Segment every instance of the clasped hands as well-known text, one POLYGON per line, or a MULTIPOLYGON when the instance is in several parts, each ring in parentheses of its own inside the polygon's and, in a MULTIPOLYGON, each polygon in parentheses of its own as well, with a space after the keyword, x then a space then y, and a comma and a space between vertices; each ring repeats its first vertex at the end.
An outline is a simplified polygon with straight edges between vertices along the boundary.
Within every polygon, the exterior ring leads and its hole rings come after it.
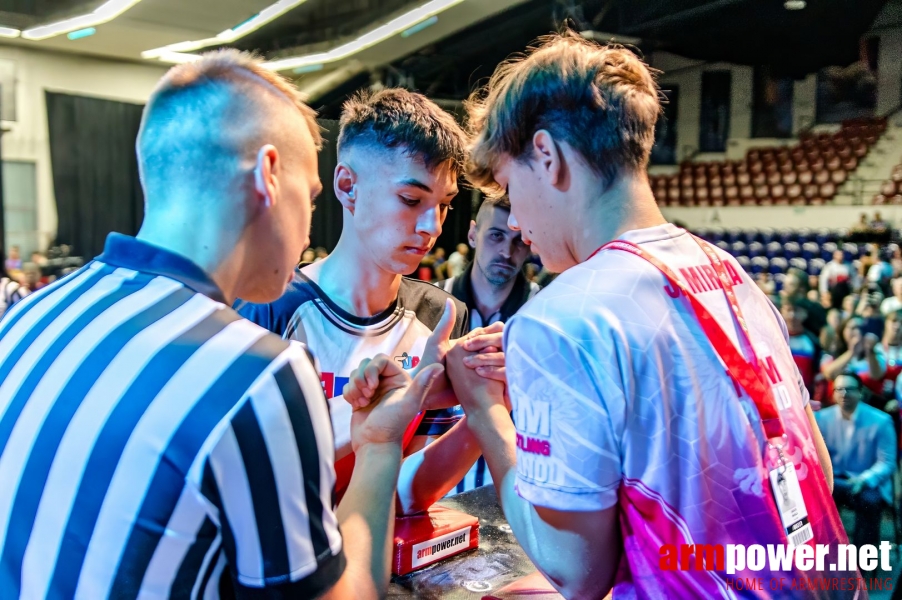
POLYGON ((483 411, 496 404, 505 404, 508 408, 504 360, 502 349, 503 323, 496 323, 484 328, 477 328, 461 339, 451 340, 450 335, 456 319, 456 307, 449 298, 446 303, 442 318, 432 335, 428 338, 422 359, 416 368, 409 373, 390 357, 383 354, 364 360, 351 374, 343 390, 343 397, 354 409, 351 426, 351 442, 354 451, 366 443, 400 443, 405 430, 419 411, 446 408, 460 403, 467 414, 483 411))

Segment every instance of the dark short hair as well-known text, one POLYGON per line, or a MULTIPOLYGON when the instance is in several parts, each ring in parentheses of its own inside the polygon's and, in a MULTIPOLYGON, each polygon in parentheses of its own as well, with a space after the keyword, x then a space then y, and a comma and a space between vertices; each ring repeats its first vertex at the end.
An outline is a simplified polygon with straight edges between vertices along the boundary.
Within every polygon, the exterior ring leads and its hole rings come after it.
POLYGON ((857 383, 859 390, 864 390, 864 384, 862 378, 856 373, 848 371, 843 371, 836 377, 837 379, 840 377, 846 377, 854 379, 857 383))
POLYGON ((490 208, 495 208, 509 212, 511 211, 511 206, 509 198, 506 194, 498 197, 493 197, 489 196, 485 198, 476 211, 475 219, 479 222, 479 216, 486 210, 490 208))
POLYGON ((400 88, 388 88, 377 92, 363 91, 358 93, 344 103, 340 120, 340 130, 337 143, 338 151, 357 144, 367 144, 389 148, 404 148, 410 156, 421 159, 430 170, 450 160, 453 173, 458 174, 462 171, 466 153, 466 134, 452 116, 423 95, 400 88))

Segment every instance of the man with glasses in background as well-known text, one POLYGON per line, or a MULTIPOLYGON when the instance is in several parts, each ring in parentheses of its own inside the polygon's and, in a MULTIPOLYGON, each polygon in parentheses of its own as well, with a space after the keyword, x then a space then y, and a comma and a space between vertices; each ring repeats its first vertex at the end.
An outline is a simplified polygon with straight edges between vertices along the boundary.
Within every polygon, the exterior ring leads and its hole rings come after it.
POLYGON ((879 543, 882 511, 893 504, 892 478, 896 462, 895 433, 890 415, 861 401, 865 392, 861 378, 853 373, 843 373, 836 378, 833 393, 836 404, 814 414, 830 454, 834 471, 834 498, 838 506, 849 507, 855 514, 855 524, 851 542, 857 545, 879 543))

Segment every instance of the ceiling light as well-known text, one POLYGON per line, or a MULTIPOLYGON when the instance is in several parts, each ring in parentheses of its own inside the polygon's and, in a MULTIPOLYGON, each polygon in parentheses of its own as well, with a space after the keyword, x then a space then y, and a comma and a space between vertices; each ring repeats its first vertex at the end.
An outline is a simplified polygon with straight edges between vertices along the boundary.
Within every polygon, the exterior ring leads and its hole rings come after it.
POLYGON ((71 32, 67 34, 68 39, 75 40, 94 35, 96 33, 96 29, 93 27, 89 27, 91 28, 87 28, 71 32))
POLYGON ((293 73, 297 74, 301 74, 319 71, 323 69, 324 65, 322 63, 316 64, 303 66, 293 69, 293 73))
POLYGON ((142 57, 146 59, 158 58, 165 61, 162 55, 179 52, 183 53, 190 52, 211 46, 229 44, 256 30, 297 6, 303 4, 307 0, 279 0, 237 26, 221 32, 214 37, 200 40, 179 42, 162 47, 142 52, 142 57))
POLYGON ((21 32, 17 29, 6 27, 0 27, 0 37, 15 38, 20 36, 21 32))
POLYGON ((109 0, 89 14, 73 17, 62 21, 25 30, 21 34, 23 38, 31 40, 42 40, 62 34, 93 27, 107 22, 119 16, 142 0, 109 0))
POLYGON ((788 10, 803 10, 806 6, 806 0, 786 0, 784 3, 784 7, 788 10))
POLYGON ((341 45, 327 52, 305 55, 270 61, 263 64, 268 68, 275 71, 294 69, 306 65, 320 63, 329 63, 344 59, 402 32, 423 21, 460 3, 465 0, 433 0, 404 14, 381 26, 374 29, 347 43, 341 45))
POLYGON ((438 19, 438 15, 433 15, 433 16, 401 32, 401 37, 405 38, 415 34, 437 23, 438 19))

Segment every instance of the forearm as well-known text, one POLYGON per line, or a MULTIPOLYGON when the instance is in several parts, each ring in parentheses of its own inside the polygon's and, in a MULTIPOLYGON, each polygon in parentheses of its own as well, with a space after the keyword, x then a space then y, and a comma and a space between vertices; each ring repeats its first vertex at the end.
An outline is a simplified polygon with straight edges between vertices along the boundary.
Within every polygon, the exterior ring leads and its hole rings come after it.
POLYGON ((401 460, 401 449, 399 444, 375 444, 362 447, 357 451, 354 471, 347 490, 336 512, 341 528, 347 562, 347 568, 340 582, 343 590, 350 590, 355 598, 373 598, 383 596, 388 582, 391 552, 391 540, 394 518, 394 493, 401 460))
POLYGON ((823 366, 821 370, 824 375, 829 381, 833 381, 836 377, 842 373, 851 360, 852 356, 852 350, 848 350, 829 363, 823 366))
MULTIPOLYGON (((506 518, 518 542, 532 562, 565 597, 582 598, 602 598, 610 589, 619 559, 619 546, 604 549, 608 552, 595 552, 592 542, 566 524, 556 522, 552 511, 537 508, 519 496, 515 488, 516 478, 516 432, 508 414, 503 407, 492 407, 500 408, 481 418, 473 430, 481 444, 506 518), (587 564, 585 557, 595 555, 601 559, 592 564, 587 564)), ((586 513, 585 520, 581 513, 578 521, 588 527, 598 513, 586 513)))
POLYGON ((885 373, 885 368, 880 363, 875 352, 871 351, 867 353, 867 359, 870 378, 876 380, 882 378, 885 373))
POLYGON ((409 514, 426 510, 455 486, 466 474, 469 469, 481 454, 479 444, 467 425, 467 418, 463 416, 449 431, 427 446, 405 458, 402 464, 398 481, 398 509, 401 514, 409 514))

